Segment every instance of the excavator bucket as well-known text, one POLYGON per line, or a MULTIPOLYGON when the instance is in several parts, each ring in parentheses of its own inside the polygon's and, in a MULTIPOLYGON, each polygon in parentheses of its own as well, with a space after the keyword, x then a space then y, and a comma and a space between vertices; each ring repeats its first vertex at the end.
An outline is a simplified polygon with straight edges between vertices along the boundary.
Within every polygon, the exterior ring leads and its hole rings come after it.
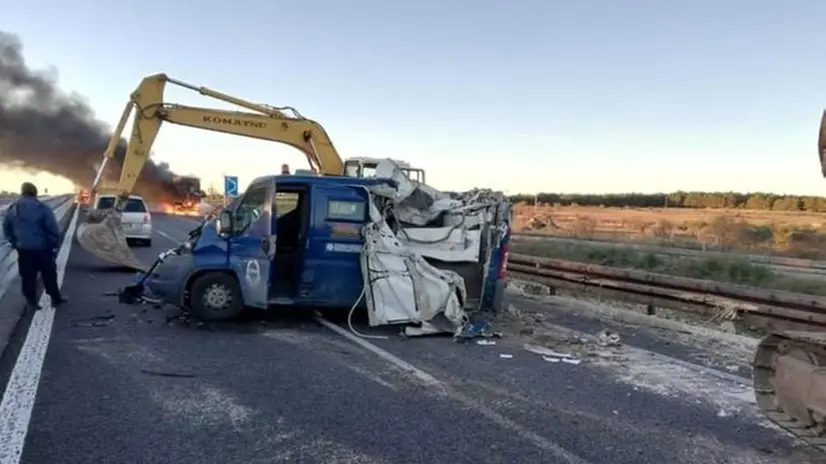
POLYGON ((78 228, 77 239, 83 248, 108 262, 140 271, 145 272, 150 268, 140 261, 134 254, 128 245, 126 237, 122 227, 121 214, 113 209, 101 210, 90 210, 85 221, 78 228))

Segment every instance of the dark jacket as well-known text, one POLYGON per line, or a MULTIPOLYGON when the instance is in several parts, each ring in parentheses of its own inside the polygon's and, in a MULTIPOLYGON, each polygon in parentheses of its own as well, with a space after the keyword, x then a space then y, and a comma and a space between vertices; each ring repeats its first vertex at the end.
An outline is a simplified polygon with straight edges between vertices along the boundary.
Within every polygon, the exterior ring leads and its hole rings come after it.
POLYGON ((60 233, 55 216, 51 208, 41 202, 35 197, 23 197, 8 207, 3 222, 3 234, 14 249, 37 250, 54 250, 59 247, 60 233))

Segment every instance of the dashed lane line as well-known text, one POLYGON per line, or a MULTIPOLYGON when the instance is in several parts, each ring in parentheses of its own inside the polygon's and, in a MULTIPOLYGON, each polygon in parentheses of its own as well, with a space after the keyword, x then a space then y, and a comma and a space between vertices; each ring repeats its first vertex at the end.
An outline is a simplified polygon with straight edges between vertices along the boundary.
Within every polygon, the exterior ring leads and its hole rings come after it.
POLYGON ((175 243, 176 245, 181 243, 181 240, 175 238, 165 232, 162 231, 156 228, 155 227, 154 232, 155 232, 162 237, 175 243))

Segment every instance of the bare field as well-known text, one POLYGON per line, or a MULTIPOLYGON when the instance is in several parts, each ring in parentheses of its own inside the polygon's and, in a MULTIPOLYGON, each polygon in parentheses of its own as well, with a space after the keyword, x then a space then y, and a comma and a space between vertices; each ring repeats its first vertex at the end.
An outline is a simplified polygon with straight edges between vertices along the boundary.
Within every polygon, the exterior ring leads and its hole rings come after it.
POLYGON ((519 232, 536 232, 563 237, 634 242, 660 246, 770 254, 810 259, 826 259, 826 214, 800 212, 716 209, 660 208, 613 208, 541 205, 537 207, 525 204, 516 204, 514 208, 515 230, 519 232))

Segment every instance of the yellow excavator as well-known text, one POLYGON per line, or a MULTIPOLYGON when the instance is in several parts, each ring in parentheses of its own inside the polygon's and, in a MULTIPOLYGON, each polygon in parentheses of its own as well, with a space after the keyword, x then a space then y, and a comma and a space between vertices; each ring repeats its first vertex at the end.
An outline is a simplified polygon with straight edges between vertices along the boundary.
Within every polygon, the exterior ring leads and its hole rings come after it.
MULTIPOLYGON (((768 418, 797 437, 826 453, 826 332, 790 330, 774 332, 764 337, 758 345, 753 364, 753 381, 757 403, 768 418)), ((818 142, 818 151, 822 174, 826 179, 826 110, 821 119, 818 142)))
POLYGON ((135 114, 119 180, 116 189, 119 199, 111 210, 89 212, 84 222, 78 228, 78 240, 83 247, 106 261, 143 271, 147 267, 137 259, 129 248, 121 224, 121 212, 126 200, 135 188, 139 175, 150 155, 150 151, 161 126, 165 122, 201 129, 281 143, 294 147, 306 155, 313 172, 322 175, 361 177, 369 176, 369 171, 361 159, 342 160, 324 128, 318 123, 304 117, 292 107, 277 107, 254 103, 204 87, 193 85, 170 77, 165 74, 155 74, 144 78, 132 93, 105 151, 91 188, 92 198, 98 192, 107 163, 113 158, 130 115, 135 114), (175 85, 221 101, 239 106, 249 111, 244 112, 194 107, 168 103, 163 100, 167 84, 175 85))

